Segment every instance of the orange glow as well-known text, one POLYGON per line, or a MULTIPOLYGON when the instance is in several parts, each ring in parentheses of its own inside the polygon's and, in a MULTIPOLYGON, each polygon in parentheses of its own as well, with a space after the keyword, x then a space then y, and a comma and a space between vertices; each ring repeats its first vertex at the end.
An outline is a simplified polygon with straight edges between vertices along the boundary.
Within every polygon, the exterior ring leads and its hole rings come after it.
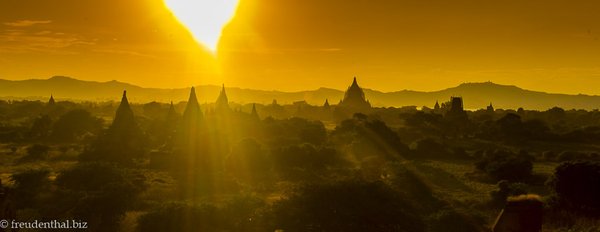
POLYGON ((195 10, 190 0, 152 0, 143 1, 101 0, 77 1, 58 0, 54 1, 37 1, 32 5, 24 1, 0 1, 0 79, 48 78, 58 74, 84 80, 103 81, 117 80, 145 87, 174 88, 207 84, 256 89, 296 91, 326 87, 344 90, 351 76, 360 76, 363 87, 383 91, 415 90, 432 91, 455 86, 464 82, 494 82, 547 92, 600 94, 596 86, 600 85, 600 15, 595 11, 600 5, 597 1, 584 0, 577 4, 554 0, 539 4, 524 1, 496 2, 400 1, 366 1, 316 0, 294 1, 266 0, 240 0, 218 10, 221 20, 210 25, 212 33, 202 33, 201 25, 194 24, 195 10))
POLYGON ((165 0, 166 5, 175 15, 191 32, 196 40, 206 46, 212 51, 215 52, 220 38, 223 27, 230 21, 234 14, 237 6, 237 0, 165 0))

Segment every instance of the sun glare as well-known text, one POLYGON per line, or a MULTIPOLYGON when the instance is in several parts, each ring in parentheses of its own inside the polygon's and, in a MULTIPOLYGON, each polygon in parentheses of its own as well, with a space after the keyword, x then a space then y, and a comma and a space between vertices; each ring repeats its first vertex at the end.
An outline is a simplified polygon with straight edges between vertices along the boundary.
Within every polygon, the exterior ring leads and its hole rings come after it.
POLYGON ((216 52, 217 47, 223 27, 231 20, 235 13, 236 8, 238 4, 238 0, 165 0, 166 5, 177 18, 192 34, 196 41, 203 45, 213 52, 216 52))

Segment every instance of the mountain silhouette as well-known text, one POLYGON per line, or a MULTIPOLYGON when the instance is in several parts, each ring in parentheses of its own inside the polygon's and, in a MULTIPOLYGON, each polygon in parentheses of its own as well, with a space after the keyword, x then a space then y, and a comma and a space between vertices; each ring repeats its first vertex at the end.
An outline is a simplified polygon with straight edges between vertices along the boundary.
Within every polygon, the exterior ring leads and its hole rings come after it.
MULTIPOLYGON (((526 109, 545 110, 556 106, 568 109, 598 109, 600 105, 600 96, 594 95, 574 95, 550 93, 523 89, 516 86, 498 84, 490 82, 481 83, 465 83, 458 86, 442 90, 429 92, 406 90, 391 92, 384 92, 368 89, 364 89, 365 96, 374 107, 426 106, 432 108, 436 101, 443 102, 448 101, 451 96, 461 96, 464 100, 465 109, 483 109, 491 103, 497 108, 514 109, 521 107, 526 109)), ((123 90, 127 90, 129 100, 133 102, 144 103, 152 101, 165 102, 178 102, 187 100, 189 93, 189 88, 166 89, 154 88, 145 88, 117 81, 99 82, 78 80, 73 78, 61 76, 56 76, 48 79, 12 80, 0 80, 0 99, 9 99, 47 100, 51 94, 58 100, 91 101, 116 101, 120 99, 123 90)), ((328 88, 294 92, 270 91, 227 87, 226 91, 230 101, 245 104, 253 103, 270 104, 274 98, 282 105, 304 100, 310 104, 322 105, 326 98, 332 103, 337 104, 344 96, 344 91, 328 88)), ((213 103, 223 87, 214 85, 195 86, 199 103, 213 103)))

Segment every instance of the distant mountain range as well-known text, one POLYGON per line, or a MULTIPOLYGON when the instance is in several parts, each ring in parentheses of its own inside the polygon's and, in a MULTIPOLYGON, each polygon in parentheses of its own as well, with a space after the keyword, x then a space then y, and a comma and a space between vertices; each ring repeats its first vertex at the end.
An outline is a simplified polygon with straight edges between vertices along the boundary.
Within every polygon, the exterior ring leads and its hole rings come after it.
MULTIPOLYGON (((393 92, 382 92, 368 89, 364 90, 367 98, 373 105, 379 107, 424 106, 433 107, 436 101, 441 103, 449 100, 451 96, 462 96, 466 109, 477 109, 484 108, 491 103, 497 108, 514 109, 521 107, 528 109, 544 110, 557 106, 567 109, 582 109, 591 110, 600 108, 600 96, 556 94, 527 90, 514 86, 486 82, 482 83, 465 83, 453 88, 430 92, 425 92, 405 90, 393 92)), ((0 79, 0 99, 9 99, 47 100, 51 94, 58 100, 91 101, 104 101, 119 100, 123 90, 127 90, 130 101, 141 103, 153 101, 164 102, 174 101, 175 102, 186 101, 189 93, 189 88, 170 89, 146 88, 116 81, 102 82, 84 81, 66 77, 57 76, 49 79, 37 79, 13 81, 0 79)), ((322 105, 327 98, 331 104, 335 104, 343 98, 344 92, 340 90, 325 88, 295 92, 268 91, 237 88, 226 88, 227 94, 231 101, 243 104, 252 103, 269 104, 275 99, 281 104, 287 104, 303 100, 314 105, 322 105)), ((210 103, 215 101, 221 88, 220 86, 205 85, 195 87, 200 103, 210 103)))

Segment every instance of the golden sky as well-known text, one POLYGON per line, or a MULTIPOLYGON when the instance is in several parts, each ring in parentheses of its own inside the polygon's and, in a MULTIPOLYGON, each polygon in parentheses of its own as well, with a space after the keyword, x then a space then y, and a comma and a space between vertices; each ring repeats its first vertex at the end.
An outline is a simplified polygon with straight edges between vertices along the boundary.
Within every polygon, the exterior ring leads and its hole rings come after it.
POLYGON ((356 74, 361 86, 384 91, 409 90, 437 90, 467 82, 489 81, 551 92, 600 94, 600 10, 600 2, 593 0, 516 0, 496 1, 454 0, 241 0, 236 14, 223 32, 216 57, 196 43, 184 26, 180 24, 160 0, 0 0, 0 79, 47 78, 56 75, 70 76, 78 79, 102 81, 117 80, 142 86, 167 88, 224 83, 228 86, 259 89, 302 90, 323 87, 345 89, 356 74))

